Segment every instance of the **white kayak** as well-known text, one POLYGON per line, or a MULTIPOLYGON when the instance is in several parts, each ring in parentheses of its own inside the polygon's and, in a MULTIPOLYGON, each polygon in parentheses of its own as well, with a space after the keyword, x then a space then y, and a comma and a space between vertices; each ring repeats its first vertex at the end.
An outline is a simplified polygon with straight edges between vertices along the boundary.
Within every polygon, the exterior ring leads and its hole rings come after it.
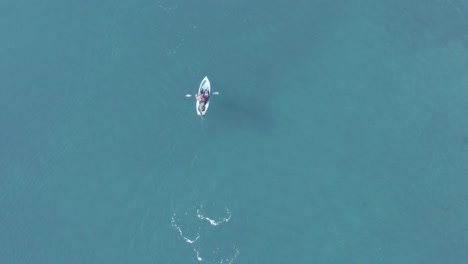
POLYGON ((206 75, 202 81, 201 81, 197 95, 197 97, 200 96, 204 96, 203 95, 206 91, 210 95, 207 99, 204 106, 204 110, 202 106, 200 109, 200 102, 197 98, 196 103, 196 110, 198 115, 200 116, 204 116, 206 113, 208 109, 210 101, 211 93, 211 89, 210 82, 207 76, 206 75))

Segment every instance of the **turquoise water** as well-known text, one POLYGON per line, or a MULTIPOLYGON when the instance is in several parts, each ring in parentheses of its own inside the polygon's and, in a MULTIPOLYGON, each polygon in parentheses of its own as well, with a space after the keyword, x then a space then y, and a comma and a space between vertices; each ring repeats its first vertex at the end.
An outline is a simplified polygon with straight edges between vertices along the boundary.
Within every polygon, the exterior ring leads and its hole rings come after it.
POLYGON ((468 183, 468 38, 468 4, 462 0, 384 1, 204 1, 43 1, 36 3, 6 0, 0 3, 0 77, 0 263, 462 263, 467 259, 468 183), (203 77, 208 76, 218 96, 213 96, 208 113, 203 119, 196 115, 194 99, 183 95, 196 92, 203 77))

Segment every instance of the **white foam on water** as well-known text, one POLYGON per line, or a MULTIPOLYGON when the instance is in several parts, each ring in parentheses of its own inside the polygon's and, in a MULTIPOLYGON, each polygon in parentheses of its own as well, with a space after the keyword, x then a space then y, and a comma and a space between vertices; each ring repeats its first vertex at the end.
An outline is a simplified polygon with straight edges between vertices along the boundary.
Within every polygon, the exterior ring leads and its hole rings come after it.
MULTIPOLYGON (((195 253, 196 261, 200 262, 226 264, 232 264, 237 258, 239 254, 239 250, 235 244, 231 244, 230 246, 215 246, 214 251, 212 245, 210 246, 210 237, 217 234, 217 230, 216 226, 229 222, 232 216, 232 214, 229 208, 225 207, 226 216, 215 218, 216 217, 210 218, 202 214, 203 205, 199 206, 194 206, 192 212, 191 210, 182 214, 174 213, 171 220, 171 225, 188 244, 193 244, 192 249, 195 253), (185 235, 183 231, 183 223, 189 219, 191 228, 199 227, 195 238, 190 238, 185 235), (205 220, 211 224, 208 226, 202 224, 205 220), (202 237, 208 236, 208 238, 202 238, 201 233, 205 232, 208 233, 202 237)), ((218 242, 223 244, 223 240, 218 242)))
POLYGON ((175 214, 172 218, 171 222, 171 226, 177 230, 182 238, 187 242, 185 243, 189 243, 191 244, 197 241, 200 237, 200 232, 199 234, 200 228, 195 239, 193 240, 189 239, 189 238, 184 236, 181 228, 177 224, 175 218, 175 214))
POLYGON ((202 261, 203 260, 200 256, 199 251, 197 249, 193 249, 194 252, 196 252, 196 256, 198 261, 202 261))
POLYGON ((164 11, 172 11, 177 9, 179 7, 176 5, 169 6, 165 3, 161 3, 163 2, 161 1, 162 0, 158 1, 159 7, 164 11))
MULTIPOLYGON (((235 246, 234 245, 231 252, 226 252, 226 250, 223 250, 219 248, 217 248, 213 251, 211 253, 209 257, 209 260, 204 260, 210 263, 229 264, 235 263, 234 262, 237 258, 239 255, 239 249, 235 246), (217 255, 222 255, 220 254, 224 254, 224 256, 219 256, 217 255), (232 255, 230 256, 225 256, 227 255, 232 255)), ((197 261, 201 262, 205 259, 202 258, 199 250, 195 248, 193 248, 194 253, 195 252, 197 260, 197 261)))
MULTIPOLYGON (((232 264, 237 258, 239 254, 239 249, 235 246, 234 245, 232 249, 233 251, 229 253, 224 252, 224 255, 230 255, 233 257, 222 257, 219 261, 220 264, 232 264)), ((214 252, 213 250, 213 254, 218 254, 219 248, 217 248, 214 252)))
POLYGON ((207 220, 211 225, 216 226, 217 226, 223 223, 228 222, 231 218, 231 214, 230 210, 226 207, 226 212, 228 216, 227 217, 222 219, 222 220, 217 221, 208 217, 205 216, 201 214, 200 209, 197 209, 197 215, 199 219, 203 220, 207 220))

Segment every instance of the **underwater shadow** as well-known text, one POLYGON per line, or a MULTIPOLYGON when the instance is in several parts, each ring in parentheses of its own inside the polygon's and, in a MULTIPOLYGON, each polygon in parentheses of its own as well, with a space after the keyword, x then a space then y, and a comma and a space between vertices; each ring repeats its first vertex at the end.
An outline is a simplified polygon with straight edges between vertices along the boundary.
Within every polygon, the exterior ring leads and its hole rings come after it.
POLYGON ((216 106, 217 110, 211 112, 212 116, 216 119, 217 123, 222 125, 223 128, 234 132, 240 130, 248 130, 259 133, 267 133, 273 128, 274 124, 270 109, 267 104, 255 98, 243 101, 237 100, 231 96, 227 95, 224 95, 217 98, 216 106))

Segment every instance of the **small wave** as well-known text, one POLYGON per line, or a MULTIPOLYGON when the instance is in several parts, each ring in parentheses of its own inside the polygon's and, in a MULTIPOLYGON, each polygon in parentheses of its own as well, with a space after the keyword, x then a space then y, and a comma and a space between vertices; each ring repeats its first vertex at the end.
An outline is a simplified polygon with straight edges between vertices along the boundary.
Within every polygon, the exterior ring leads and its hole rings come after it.
POLYGON ((172 11, 177 9, 179 7, 176 5, 168 6, 167 4, 163 4, 161 0, 159 2, 158 0, 159 7, 164 11, 172 11))
POLYGON ((189 243, 191 244, 197 241, 200 237, 200 229, 198 229, 197 235, 195 239, 194 237, 194 240, 187 238, 189 237, 184 236, 183 232, 179 225, 177 225, 175 218, 175 214, 172 218, 171 222, 171 226, 177 230, 182 238, 187 242, 185 243, 189 243))
POLYGON ((195 249, 192 250, 196 253, 196 256, 198 261, 202 261, 203 260, 200 256, 199 250, 195 249))
POLYGON ((197 261, 201 262, 201 261, 205 260, 209 263, 230 264, 234 263, 234 262, 237 258, 239 255, 239 249, 235 246, 231 247, 233 248, 217 248, 214 250, 209 251, 209 253, 203 255, 206 255, 206 259, 202 258, 202 254, 199 249, 193 248, 194 253, 195 251, 197 261))
POLYGON ((217 221, 208 217, 205 216, 200 213, 200 209, 197 209, 197 215, 199 219, 203 220, 207 220, 211 225, 216 226, 217 226, 223 223, 228 222, 231 218, 231 214, 230 210, 226 207, 226 212, 228 216, 217 221))
MULTIPOLYGON (((233 241, 226 241, 225 238, 218 240, 213 246, 212 239, 218 237, 218 228, 215 227, 231 220, 232 214, 229 208, 225 207, 225 216, 219 217, 208 217, 204 214, 203 205, 199 206, 194 206, 190 211, 180 214, 177 212, 172 216, 171 225, 175 230, 177 230, 181 238, 183 238, 186 243, 191 244, 192 250, 195 254, 196 261, 209 263, 232 264, 237 258, 240 251, 233 241), (188 223, 191 228, 197 228, 196 234, 192 231, 192 235, 188 235, 183 230, 188 223), (210 226, 202 225, 202 224, 205 220, 209 222, 210 226), (228 246, 221 246, 226 242, 228 242, 228 246)), ((212 211, 208 207, 208 211, 212 211)))
POLYGON ((239 249, 236 247, 233 248, 235 252, 233 256, 229 258, 225 258, 221 259, 219 263, 222 264, 226 263, 227 264, 232 264, 237 257, 238 257, 239 253, 239 249))

